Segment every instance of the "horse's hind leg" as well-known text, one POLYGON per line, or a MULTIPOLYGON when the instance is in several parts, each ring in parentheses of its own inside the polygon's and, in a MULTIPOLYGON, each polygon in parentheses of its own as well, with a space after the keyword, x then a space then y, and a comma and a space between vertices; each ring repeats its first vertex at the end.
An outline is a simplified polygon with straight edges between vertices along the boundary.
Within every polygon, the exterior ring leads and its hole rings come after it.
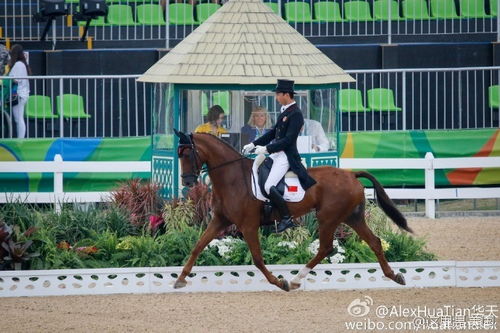
POLYGON ((345 223, 354 229, 361 239, 365 241, 376 255, 385 276, 402 285, 405 285, 405 281, 404 277, 401 273, 395 274, 389 265, 385 257, 380 239, 380 238, 375 235, 368 226, 365 221, 364 202, 362 204, 358 205, 354 211, 349 217, 345 223))
POLYGON ((199 255, 203 250, 215 237, 220 232, 226 227, 229 223, 220 218, 215 214, 213 218, 210 222, 207 227, 207 228, 198 241, 185 265, 181 274, 176 281, 174 285, 174 289, 185 287, 187 283, 185 279, 190 273, 194 264, 195 264, 196 260, 199 255))

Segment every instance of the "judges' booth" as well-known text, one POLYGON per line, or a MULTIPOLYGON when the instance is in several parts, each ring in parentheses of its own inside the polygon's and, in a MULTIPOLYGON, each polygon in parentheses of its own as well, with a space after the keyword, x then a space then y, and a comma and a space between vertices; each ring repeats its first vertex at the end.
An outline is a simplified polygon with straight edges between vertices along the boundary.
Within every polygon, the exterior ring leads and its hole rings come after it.
MULTIPOLYGON (((177 156, 178 139, 174 134, 174 128, 186 132, 194 132, 199 125, 208 122, 207 116, 211 106, 218 105, 224 110, 225 115, 222 125, 227 133, 220 133, 220 139, 226 141, 238 151, 246 144, 254 140, 274 125, 280 113, 281 106, 277 102, 273 91, 274 85, 201 85, 158 83, 154 85, 154 98, 152 148, 152 180, 162 187, 161 193, 164 198, 182 197, 187 189, 182 189, 180 165, 177 156)), ((327 84, 325 85, 295 85, 295 100, 304 114, 305 123, 297 142, 298 149, 306 166, 311 167, 326 165, 337 166, 339 141, 338 122, 338 94, 339 84, 327 84)), ((209 177, 204 173, 203 180, 209 184, 209 177)))

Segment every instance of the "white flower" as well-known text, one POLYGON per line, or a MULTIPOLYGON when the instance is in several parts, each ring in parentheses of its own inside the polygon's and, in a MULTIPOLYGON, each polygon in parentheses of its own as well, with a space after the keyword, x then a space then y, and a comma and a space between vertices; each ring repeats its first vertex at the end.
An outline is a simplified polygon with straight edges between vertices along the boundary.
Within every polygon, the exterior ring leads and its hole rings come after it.
POLYGON ((341 263, 345 260, 345 256, 339 253, 336 254, 329 258, 331 263, 336 264, 341 263))
POLYGON ((282 247, 288 247, 289 249, 293 249, 297 247, 297 242, 293 241, 287 242, 289 241, 282 241, 278 243, 277 246, 282 247))
POLYGON ((343 247, 339 246, 337 248, 337 253, 345 253, 345 249, 343 247))
POLYGON ((208 246, 211 247, 216 247, 218 252, 221 257, 228 259, 229 257, 229 253, 231 252, 232 248, 232 244, 242 240, 231 238, 226 238, 224 239, 215 239, 210 242, 208 246))
POLYGON ((339 247, 339 244, 337 239, 333 240, 333 247, 339 247))
POLYGON ((316 255, 319 249, 319 241, 320 240, 316 239, 308 246, 308 249, 311 254, 316 255))

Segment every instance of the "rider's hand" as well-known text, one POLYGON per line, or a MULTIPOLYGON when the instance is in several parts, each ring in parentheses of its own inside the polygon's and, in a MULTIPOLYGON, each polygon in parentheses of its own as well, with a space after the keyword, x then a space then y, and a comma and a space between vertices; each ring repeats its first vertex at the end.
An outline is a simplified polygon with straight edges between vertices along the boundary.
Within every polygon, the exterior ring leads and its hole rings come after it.
POLYGON ((266 146, 256 146, 255 150, 255 154, 259 155, 260 154, 268 154, 268 152, 266 146))
POLYGON ((242 150, 243 154, 249 154, 255 147, 256 146, 252 143, 248 143, 250 144, 245 145, 242 150))

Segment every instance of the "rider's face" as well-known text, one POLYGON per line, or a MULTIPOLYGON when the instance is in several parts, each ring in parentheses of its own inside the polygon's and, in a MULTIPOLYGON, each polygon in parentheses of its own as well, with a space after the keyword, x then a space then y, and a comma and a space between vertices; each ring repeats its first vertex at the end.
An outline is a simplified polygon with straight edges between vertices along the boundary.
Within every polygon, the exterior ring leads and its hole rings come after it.
POLYGON ((284 105, 285 105, 289 104, 291 100, 289 95, 281 92, 276 92, 276 100, 279 104, 284 105))

